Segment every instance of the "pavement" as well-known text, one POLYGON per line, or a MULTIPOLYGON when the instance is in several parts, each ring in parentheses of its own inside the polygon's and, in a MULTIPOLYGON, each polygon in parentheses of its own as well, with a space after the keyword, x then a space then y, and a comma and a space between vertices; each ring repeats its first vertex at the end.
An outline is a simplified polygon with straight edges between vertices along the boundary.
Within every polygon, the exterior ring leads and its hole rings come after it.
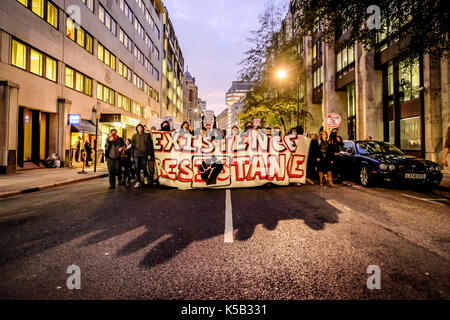
POLYGON ((405 189, 365 188, 354 183, 342 184, 335 188, 322 188, 316 185, 224 190, 196 190, 186 191, 147 187, 139 189, 124 186, 109 192, 106 178, 86 182, 0 200, 0 299, 71 299, 226 300, 282 300, 337 299, 356 300, 401 299, 450 299, 450 193, 440 190, 425 192, 405 189), (72 265, 78 266, 81 273, 81 289, 69 289, 67 268, 72 265), (380 290, 367 288, 372 266, 378 266, 380 271, 380 290))
POLYGON ((103 164, 97 167, 97 172, 94 173, 94 167, 85 168, 86 174, 80 174, 81 168, 50 168, 30 170, 19 171, 13 174, 0 175, 0 198, 5 198, 15 196, 21 194, 25 194, 39 191, 51 188, 62 186, 69 184, 82 182, 100 178, 107 176, 107 168, 105 164, 103 164))

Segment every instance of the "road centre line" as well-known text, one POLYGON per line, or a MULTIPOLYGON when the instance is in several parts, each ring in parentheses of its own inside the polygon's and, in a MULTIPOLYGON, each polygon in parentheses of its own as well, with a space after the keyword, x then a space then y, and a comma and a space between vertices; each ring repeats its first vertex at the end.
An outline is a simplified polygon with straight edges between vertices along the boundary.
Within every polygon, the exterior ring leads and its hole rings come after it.
POLYGON ((424 201, 435 204, 443 206, 445 206, 445 204, 436 202, 435 201, 442 201, 446 199, 434 199, 434 201, 430 200, 425 198, 421 198, 413 196, 406 194, 402 194, 403 196, 416 199, 419 200, 424 201))
POLYGON ((224 242, 227 243, 233 243, 233 227, 232 212, 231 191, 230 189, 226 189, 225 211, 225 223, 224 242))

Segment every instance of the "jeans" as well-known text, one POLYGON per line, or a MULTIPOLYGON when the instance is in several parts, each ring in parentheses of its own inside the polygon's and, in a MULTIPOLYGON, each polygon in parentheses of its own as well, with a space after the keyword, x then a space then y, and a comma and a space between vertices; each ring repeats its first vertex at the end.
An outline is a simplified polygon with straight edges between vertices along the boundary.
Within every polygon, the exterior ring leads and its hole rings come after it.
POLYGON ((147 157, 145 156, 136 156, 135 159, 136 172, 136 176, 137 182, 141 182, 141 170, 145 171, 144 172, 144 177, 148 177, 149 175, 147 169, 147 157))
POLYGON ((117 176, 119 183, 121 182, 121 166, 120 159, 107 159, 108 171, 109 175, 109 179, 110 187, 115 187, 115 182, 117 176))

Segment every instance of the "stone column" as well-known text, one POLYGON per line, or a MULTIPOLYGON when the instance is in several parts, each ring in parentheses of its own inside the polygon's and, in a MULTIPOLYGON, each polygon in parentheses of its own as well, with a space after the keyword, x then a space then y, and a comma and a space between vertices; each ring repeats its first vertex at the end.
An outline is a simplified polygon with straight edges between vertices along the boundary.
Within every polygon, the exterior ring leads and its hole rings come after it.
POLYGON ((441 73, 439 61, 433 60, 426 54, 423 59, 423 78, 424 90, 423 94, 424 100, 424 129, 425 134, 423 138, 425 139, 425 158, 429 160, 439 162, 438 156, 442 152, 443 148, 442 136, 444 135, 442 125, 441 94, 441 73))
MULTIPOLYGON (((340 115, 342 119, 342 123, 339 127, 339 134, 344 139, 348 138, 348 104, 346 91, 335 91, 336 83, 336 65, 335 52, 334 48, 326 45, 323 45, 323 67, 324 71, 323 94, 323 111, 324 117, 331 113, 336 113, 340 115)), ((325 129, 331 129, 327 127, 325 122, 325 129)))
POLYGON ((356 46, 355 59, 356 63, 355 70, 356 109, 357 127, 357 139, 366 139, 370 136, 375 140, 383 141, 383 86, 382 71, 374 68, 375 65, 374 60, 375 55, 374 50, 367 52, 364 50, 363 46, 357 43, 356 46))
POLYGON ((70 126, 68 123, 68 116, 70 112, 72 102, 66 99, 60 98, 58 102, 57 127, 54 128, 56 132, 57 142, 57 153, 61 158, 61 160, 65 166, 69 158, 71 142, 70 130, 70 126))
POLYGON ((9 81, 0 81, 0 174, 13 173, 16 171, 17 161, 17 153, 18 139, 17 135, 18 131, 18 110, 19 106, 18 104, 19 90, 20 86, 19 85, 9 81))

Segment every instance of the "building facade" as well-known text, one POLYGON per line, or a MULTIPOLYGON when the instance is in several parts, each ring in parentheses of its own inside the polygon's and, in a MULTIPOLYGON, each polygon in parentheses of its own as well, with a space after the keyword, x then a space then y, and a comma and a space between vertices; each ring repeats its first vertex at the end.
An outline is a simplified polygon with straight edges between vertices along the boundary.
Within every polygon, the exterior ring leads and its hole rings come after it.
POLYGON ((190 126, 194 128, 195 121, 199 119, 200 112, 199 107, 198 88, 196 84, 195 78, 187 71, 184 75, 185 82, 183 87, 184 103, 184 119, 189 122, 190 126))
POLYGON ((228 114, 228 124, 226 129, 230 130, 234 125, 238 125, 237 120, 237 112, 235 104, 241 100, 241 99, 246 97, 247 93, 255 86, 255 83, 251 81, 232 81, 232 85, 226 94, 225 101, 227 106, 228 114))
POLYGON ((217 125, 219 129, 227 129, 228 127, 228 108, 225 108, 217 117, 217 125))
MULTIPOLYGON (((445 136, 449 122, 449 67, 448 60, 434 61, 427 55, 417 58, 413 64, 407 64, 398 58, 398 49, 396 44, 387 45, 383 32, 378 33, 378 47, 368 52, 359 42, 345 48, 341 44, 347 36, 346 31, 337 36, 333 45, 322 43, 320 39, 320 23, 311 36, 303 38, 298 48, 299 63, 307 76, 300 82, 301 96, 312 116, 306 123, 306 131, 318 131, 321 126, 328 129, 324 119, 329 113, 337 113, 343 118, 338 132, 344 139, 371 139, 391 142, 408 154, 439 162, 441 158, 445 136)), ((292 11, 291 7, 284 22, 286 30, 292 31, 286 24, 292 23, 296 13, 292 11)))
MULTIPOLYGON (((11 172, 28 165, 37 165, 51 153, 57 153, 65 163, 74 160, 72 147, 79 136, 95 145, 95 120, 99 117, 98 138, 98 148, 102 148, 111 128, 117 128, 121 136, 127 138, 134 134, 136 124, 141 123, 149 127, 176 110, 161 102, 166 95, 162 84, 167 82, 167 64, 162 63, 170 53, 165 24, 167 13, 161 0, 3 0, 0 9, 0 117, 0 173, 11 172)), ((176 99, 177 110, 182 110, 182 106, 176 99)))

